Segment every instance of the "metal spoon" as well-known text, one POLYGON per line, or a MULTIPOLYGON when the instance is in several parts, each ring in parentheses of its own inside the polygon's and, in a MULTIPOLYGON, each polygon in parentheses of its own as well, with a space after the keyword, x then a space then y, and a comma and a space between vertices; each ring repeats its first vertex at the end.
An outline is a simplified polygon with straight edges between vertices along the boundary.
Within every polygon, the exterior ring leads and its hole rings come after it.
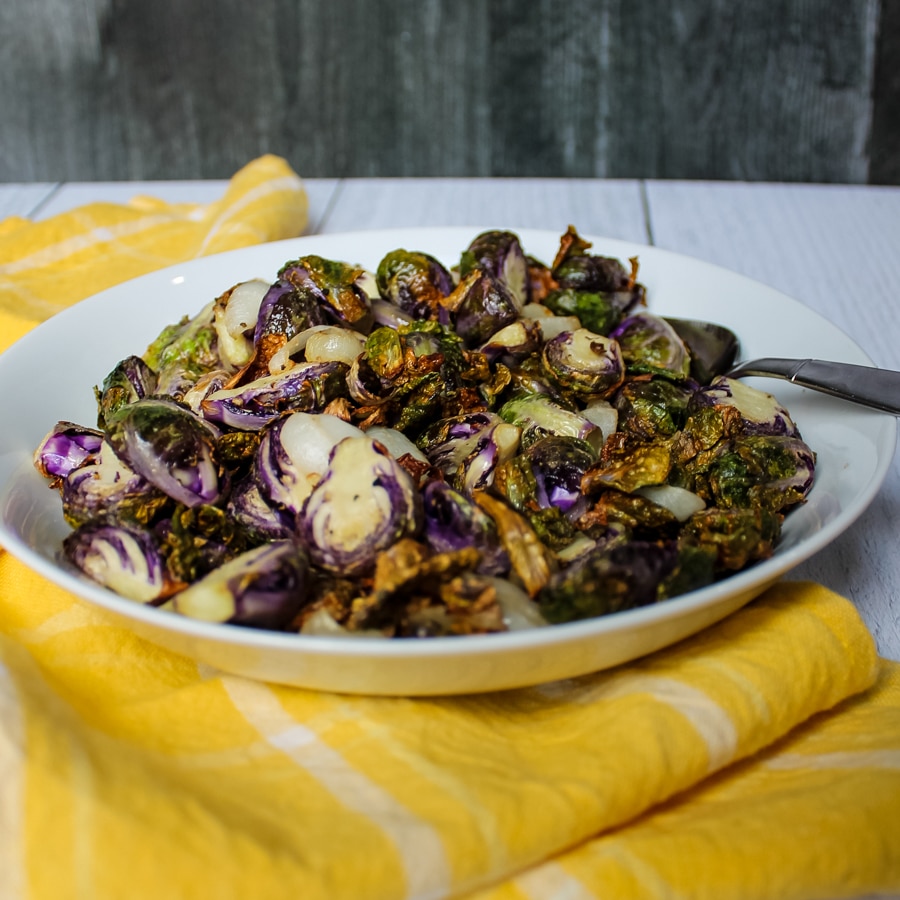
POLYGON ((739 350, 739 340, 732 331, 719 324, 665 317, 686 344, 692 355, 692 375, 703 384, 719 374, 731 377, 757 376, 778 378, 855 403, 900 416, 900 372, 845 363, 812 359, 762 358, 735 364, 739 350))

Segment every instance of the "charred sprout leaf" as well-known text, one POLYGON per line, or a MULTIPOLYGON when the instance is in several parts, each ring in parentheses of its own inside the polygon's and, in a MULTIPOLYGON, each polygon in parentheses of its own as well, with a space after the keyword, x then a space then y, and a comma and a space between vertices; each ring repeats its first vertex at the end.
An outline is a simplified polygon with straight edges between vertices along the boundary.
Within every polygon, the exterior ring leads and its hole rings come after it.
POLYGON ((690 370, 690 355, 683 341, 666 320, 646 312, 640 312, 630 315, 613 330, 611 335, 618 343, 630 374, 652 374, 679 381, 687 380, 690 370))
POLYGON ((440 262, 428 254, 398 249, 387 254, 377 267, 376 280, 378 290, 382 297, 394 304, 415 319, 432 319, 446 322, 449 316, 441 301, 452 292, 454 286, 452 277, 440 262))
POLYGON ((159 523, 156 528, 170 573, 176 580, 190 584, 247 548, 250 536, 235 519, 231 518, 225 510, 212 506, 187 507, 179 505, 169 518, 159 523))
POLYGON ((147 397, 122 408, 110 426, 108 440, 118 456, 143 478, 176 501, 192 506, 216 503, 223 492, 223 471, 216 451, 217 430, 186 408, 171 400, 147 397))
POLYGON ((542 303, 547 295, 558 287, 549 266, 532 256, 526 254, 526 260, 528 268, 530 304, 542 303))
POLYGON ((199 620, 271 629, 281 629, 289 623, 304 602, 309 567, 306 555, 293 541, 277 541, 251 549, 227 562, 173 597, 172 606, 179 613, 199 620))
POLYGON ((505 287, 512 297, 518 313, 529 300, 530 279, 528 262, 517 236, 508 231, 488 231, 477 236, 462 255, 460 263, 460 277, 464 278, 474 271, 480 270, 505 287))
POLYGON ((529 596, 534 597, 548 581, 555 567, 554 562, 548 550, 540 540, 526 519, 502 501, 479 490, 474 497, 475 501, 494 521, 498 529, 500 540, 510 559, 512 570, 521 582, 529 596))
POLYGON ((683 540, 690 544, 715 553, 717 572, 737 571, 754 562, 768 558, 772 553, 781 532, 781 516, 763 508, 747 509, 718 509, 712 508, 693 515, 683 527, 683 540))
POLYGON ((493 590, 486 597, 487 583, 479 582, 480 590, 473 592, 460 577, 466 578, 479 560, 478 550, 471 547, 435 554, 422 544, 407 538, 399 541, 379 556, 374 574, 372 594, 355 599, 348 625, 352 630, 377 628, 393 630, 397 634, 408 636, 430 636, 438 634, 461 634, 503 630, 502 615, 493 590))
POLYGON ((222 434, 216 439, 216 449, 219 461, 228 470, 232 472, 247 472, 252 466, 259 450, 260 436, 259 432, 245 432, 235 431, 222 434))
POLYGON ((83 525, 68 535, 63 542, 63 549, 67 559, 94 581, 129 599, 144 603, 151 603, 167 596, 179 587, 169 576, 158 544, 151 532, 132 526, 92 522, 83 525))
POLYGON ((611 394, 622 384, 625 374, 625 364, 617 342, 582 328, 572 332, 564 332, 545 343, 542 353, 542 359, 545 370, 560 387, 577 395, 606 397, 611 394))
POLYGON ((658 599, 663 600, 706 587, 715 581, 718 552, 708 544, 692 544, 682 540, 678 547, 678 555, 675 567, 660 583, 658 591, 658 599))
POLYGON ((630 533, 665 533, 673 531, 679 520, 670 510, 639 493, 627 493, 617 490, 605 490, 598 498, 592 507, 577 520, 577 527, 583 531, 593 535, 603 535, 610 524, 625 527, 630 533))
POLYGON ((628 381, 616 394, 614 403, 618 413, 618 428, 646 442, 672 438, 683 428, 687 418, 687 410, 691 394, 689 390, 664 379, 654 379, 649 381, 628 381))
POLYGON ((55 486, 59 486, 62 480, 74 470, 97 457, 103 441, 103 432, 66 421, 59 421, 43 439, 33 454, 33 462, 36 469, 55 486))
POLYGON ((660 583, 676 568, 678 553, 674 542, 653 542, 633 541, 625 544, 590 553, 555 575, 538 595, 537 601, 543 615, 550 623, 560 623, 595 617, 656 602, 660 583))
POLYGON ((138 356, 130 356, 117 364, 105 379, 98 393, 98 427, 103 429, 120 408, 127 404, 155 393, 157 385, 157 374, 138 356))
POLYGON ((347 438, 335 446, 327 469, 308 498, 298 522, 298 530, 313 562, 329 570, 347 575, 365 574, 373 569, 378 555, 403 537, 416 535, 422 526, 421 498, 411 477, 376 441, 364 436, 347 438))
POLYGON ((643 486, 666 484, 673 462, 670 444, 661 442, 651 443, 617 440, 622 434, 618 433, 604 444, 601 460, 586 472, 582 482, 582 490, 588 495, 603 489, 612 488, 627 492, 632 492, 643 486))

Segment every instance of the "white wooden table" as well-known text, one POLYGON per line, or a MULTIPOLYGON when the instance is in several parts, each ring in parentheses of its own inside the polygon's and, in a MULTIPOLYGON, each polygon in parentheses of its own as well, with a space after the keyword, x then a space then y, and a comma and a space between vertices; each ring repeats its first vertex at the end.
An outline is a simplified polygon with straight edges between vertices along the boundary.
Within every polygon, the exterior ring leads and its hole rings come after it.
MULTIPOLYGON (((583 232, 652 244, 719 264, 781 289, 822 314, 852 337, 882 368, 900 368, 900 188, 684 182, 529 179, 314 179, 307 182, 310 201, 310 234, 404 226, 504 224, 511 228, 545 228, 562 232, 572 222, 583 232)), ((900 466, 895 459, 881 493, 862 517, 838 540, 794 571, 792 577, 813 579, 854 600, 874 635, 882 655, 900 660, 900 556, 896 537, 900 515, 900 466)), ((0 185, 0 217, 13 214, 42 218, 92 200, 123 202, 140 192, 170 200, 206 202, 219 198, 226 182, 183 182, 0 185)))

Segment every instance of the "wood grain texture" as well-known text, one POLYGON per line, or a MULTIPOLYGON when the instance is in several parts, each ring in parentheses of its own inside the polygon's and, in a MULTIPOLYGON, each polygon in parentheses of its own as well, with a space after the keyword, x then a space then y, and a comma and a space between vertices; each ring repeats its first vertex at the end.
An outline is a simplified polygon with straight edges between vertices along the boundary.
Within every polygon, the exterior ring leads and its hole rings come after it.
POLYGON ((417 178, 413 179, 352 179, 342 183, 334 205, 322 227, 325 232, 337 232, 376 228, 444 225, 495 226, 506 228, 541 228, 563 233, 569 224, 576 224, 584 232, 646 243, 647 232, 640 184, 634 180, 608 181, 576 179, 529 179, 525 185, 520 179, 417 178))
MULTIPOLYGON (((617 0, 538 0, 525 4, 509 0, 255 0, 5 0, 0 6, 0 180, 81 180, 223 178, 263 151, 284 155, 305 176, 588 176, 865 182, 879 147, 868 147, 879 5, 889 0, 787 0, 776 7, 762 0, 651 0, 638 4, 617 0)), ((880 78, 888 80, 900 64, 895 55, 881 54, 880 78)))
POLYGON ((874 75, 870 170, 869 181, 875 184, 900 184, 900 99, 900 3, 895 0, 883 0, 879 22, 876 64, 874 75))

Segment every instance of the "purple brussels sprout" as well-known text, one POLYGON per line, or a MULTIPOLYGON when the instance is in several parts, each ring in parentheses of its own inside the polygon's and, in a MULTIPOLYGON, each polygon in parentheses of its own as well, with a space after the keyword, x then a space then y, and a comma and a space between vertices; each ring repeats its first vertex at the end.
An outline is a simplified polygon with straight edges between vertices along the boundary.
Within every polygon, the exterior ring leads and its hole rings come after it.
POLYGON ((103 441, 103 433, 98 430, 85 427, 66 421, 59 421, 44 438, 34 452, 33 461, 36 469, 45 477, 55 482, 67 476, 75 469, 96 457, 103 441))
POLYGON ((507 402, 499 410, 499 416, 507 422, 515 425, 521 429, 522 445, 526 449, 541 438, 551 434, 578 438, 586 441, 595 450, 599 450, 603 442, 603 433, 597 425, 584 415, 565 408, 544 393, 535 393, 521 396, 507 402))
POLYGON ((543 340, 542 326, 536 321, 527 319, 520 319, 499 330, 484 344, 479 349, 491 362, 502 361, 506 362, 522 360, 536 352, 540 347, 543 340))
POLYGON ((653 603, 657 600, 660 587, 666 577, 671 574, 680 560, 676 542, 629 541, 623 544, 614 543, 611 547, 594 550, 579 558, 569 566, 552 575, 537 597, 539 607, 546 620, 553 624, 600 616, 653 603))
POLYGON ((226 485, 222 468, 218 460, 215 443, 219 435, 218 430, 186 407, 172 400, 157 398, 147 398, 135 402, 122 409, 111 424, 108 435, 109 442, 116 454, 138 474, 171 498, 189 507, 217 503, 226 485))
POLYGON ((411 477, 374 439, 364 436, 347 438, 334 447, 327 470, 308 498, 298 521, 298 531, 314 563, 331 571, 350 576, 364 574, 373 569, 378 554, 402 538, 417 535, 422 525, 421 498, 411 477))
POLYGON ((678 381, 686 380, 690 375, 691 358, 687 346, 669 322, 662 318, 642 311, 630 315, 611 331, 609 336, 618 342, 629 373, 658 375, 678 381))
POLYGON ((604 397, 610 395, 624 382, 625 366, 619 344, 614 340, 581 328, 571 332, 563 332, 545 343, 542 353, 542 363, 545 370, 561 387, 578 395, 592 397, 604 397))
POLYGON ((287 341, 311 327, 328 324, 329 319, 320 305, 318 292, 311 283, 299 285, 285 280, 279 280, 271 285, 261 302, 254 331, 253 342, 256 347, 260 346, 266 337, 272 335, 280 337, 287 341))
POLYGON ((123 406, 156 392, 158 379, 156 374, 144 360, 136 356, 129 356, 117 364, 104 380, 99 392, 99 420, 101 427, 123 406))
POLYGON ((339 442, 350 437, 362 437, 363 431, 335 416, 323 414, 294 413, 274 421, 263 431, 258 452, 254 462, 254 476, 265 499, 277 508, 286 510, 293 516, 298 515, 307 498, 327 469, 332 451, 339 442))
POLYGON ((429 546, 437 553, 457 551, 467 547, 474 547, 480 551, 481 558, 474 571, 486 575, 502 575, 509 572, 510 562, 508 555, 501 543, 497 526, 487 514, 465 496, 441 481, 431 481, 423 492, 424 518, 424 537, 429 546))
POLYGON ((454 314, 455 330, 468 347, 476 347, 486 342, 491 336, 519 318, 521 308, 513 294, 505 284, 483 271, 476 269, 463 279, 447 301, 454 314))
POLYGON ((693 394, 688 405, 688 415, 693 416, 713 410, 727 415, 727 428, 729 434, 772 435, 798 438, 799 432, 787 410, 770 394, 750 386, 739 380, 722 376, 715 379, 708 386, 702 387, 693 394))
POLYGON ((589 444, 577 438, 555 435, 540 438, 525 451, 537 484, 536 500, 543 509, 553 505, 563 512, 575 516, 586 510, 587 504, 581 492, 581 482, 585 473, 597 459, 589 444))
POLYGON ((476 269, 482 271, 495 281, 503 285, 512 297, 518 314, 530 299, 530 281, 529 264, 518 237, 514 233, 505 231, 488 231, 477 236, 462 255, 460 263, 460 275, 463 279, 476 269))
POLYGON ((381 296, 414 319, 432 319, 446 323, 450 320, 448 312, 442 301, 453 291, 454 285, 451 275, 437 259, 425 253, 397 249, 387 254, 380 262, 376 272, 376 283, 381 296))
POLYGON ((144 603, 152 603, 167 595, 174 587, 158 544, 151 532, 119 524, 93 522, 81 526, 69 534, 63 542, 63 550, 67 559, 92 580, 126 598, 144 603))
POLYGON ((163 507, 170 504, 169 497, 122 461, 107 442, 103 441, 97 452, 63 478, 61 488, 63 516, 73 528, 91 521, 128 521, 146 523, 163 507))
POLYGON ((268 541, 286 539, 293 535, 293 516, 286 515, 283 511, 273 508, 261 492, 257 483, 252 477, 245 477, 234 484, 228 498, 225 509, 226 513, 231 519, 239 524, 251 535, 261 541, 268 541))
POLYGON ((497 466, 514 456, 520 444, 520 428, 506 422, 497 414, 490 412, 478 412, 440 420, 425 430, 417 442, 432 464, 442 471, 456 489, 468 495, 489 485, 497 466))
POLYGON ((287 626, 306 601, 309 576, 309 562, 304 550, 291 539, 267 543, 242 553, 207 574, 173 597, 171 603, 173 610, 191 618, 212 622, 271 629, 282 629, 287 626))
POLYGON ((244 430, 257 430, 287 412, 297 411, 308 412, 322 409, 331 401, 346 394, 348 366, 343 362, 332 361, 323 363, 301 363, 275 375, 264 376, 238 388, 217 391, 209 395, 201 404, 202 415, 208 420, 244 430))

